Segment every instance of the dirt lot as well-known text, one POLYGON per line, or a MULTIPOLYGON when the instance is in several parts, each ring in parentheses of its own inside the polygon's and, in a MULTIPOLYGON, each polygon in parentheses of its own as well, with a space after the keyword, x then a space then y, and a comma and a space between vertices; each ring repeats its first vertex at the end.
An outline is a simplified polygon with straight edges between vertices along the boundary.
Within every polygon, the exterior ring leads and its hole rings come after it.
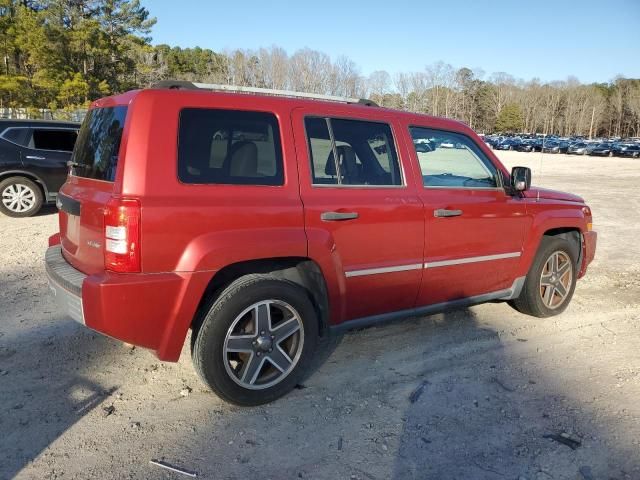
POLYGON ((52 208, 34 219, 0 219, 0 478, 139 478, 189 478, 148 464, 150 459, 160 459, 209 479, 287 478, 354 479, 640 479, 640 165, 640 161, 545 155, 542 173, 538 154, 506 152, 499 154, 508 165, 524 164, 534 168, 534 183, 583 195, 592 207, 599 236, 598 254, 585 279, 579 282, 572 305, 564 315, 547 321, 525 317, 503 304, 491 304, 348 334, 314 375, 285 399, 261 408, 243 409, 228 406, 203 388, 192 368, 186 348, 178 364, 162 364, 150 353, 101 336, 61 316, 48 295, 42 260, 47 237, 56 230, 56 217, 52 208), (580 442, 575 450, 544 435, 563 433, 580 442))

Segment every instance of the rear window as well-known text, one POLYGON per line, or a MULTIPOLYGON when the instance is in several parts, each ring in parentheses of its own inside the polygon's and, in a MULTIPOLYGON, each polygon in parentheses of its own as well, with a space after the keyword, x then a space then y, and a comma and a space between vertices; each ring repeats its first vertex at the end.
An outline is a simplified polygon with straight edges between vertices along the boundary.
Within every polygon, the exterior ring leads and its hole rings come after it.
POLYGON ((75 130, 55 129, 41 129, 37 128, 33 130, 33 134, 31 142, 29 146, 33 149, 63 151, 72 152, 77 138, 77 133, 75 130))
POLYGON ((178 144, 178 175, 181 182, 193 184, 283 185, 284 181, 279 127, 276 117, 272 113, 208 109, 188 108, 181 111, 178 144))
POLYGON ((73 175, 81 177, 113 182, 115 178, 119 149, 127 111, 127 107, 119 106, 115 107, 101 108, 89 110, 80 130, 72 158, 73 166, 73 175))

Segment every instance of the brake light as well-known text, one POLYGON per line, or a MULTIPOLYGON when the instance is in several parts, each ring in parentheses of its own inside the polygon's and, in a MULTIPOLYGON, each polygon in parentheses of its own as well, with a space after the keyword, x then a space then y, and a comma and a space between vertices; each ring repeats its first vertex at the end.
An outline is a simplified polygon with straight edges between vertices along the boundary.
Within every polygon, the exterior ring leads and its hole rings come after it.
POLYGON ((107 204, 104 216, 104 257, 105 269, 120 273, 129 273, 140 272, 141 268, 140 245, 140 205, 138 200, 130 199, 112 198, 107 204))

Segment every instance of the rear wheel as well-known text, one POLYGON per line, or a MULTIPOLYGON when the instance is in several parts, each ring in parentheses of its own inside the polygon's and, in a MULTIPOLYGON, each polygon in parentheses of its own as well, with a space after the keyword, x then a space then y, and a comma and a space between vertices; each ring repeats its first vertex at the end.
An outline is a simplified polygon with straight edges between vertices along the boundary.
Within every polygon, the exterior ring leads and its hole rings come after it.
POLYGON ((42 190, 32 181, 23 177, 11 177, 0 182, 0 211, 6 215, 13 217, 28 217, 33 215, 39 211, 43 202, 42 190))
POLYGON ((540 248, 528 274, 520 296, 509 304, 522 313, 538 317, 548 317, 560 314, 566 309, 573 295, 576 284, 576 261, 575 254, 566 239, 557 237, 543 237, 540 248))
POLYGON ((266 275, 247 275, 231 283, 214 301, 202 322, 192 346, 192 358, 196 370, 204 382, 223 399, 238 405, 249 406, 268 403, 290 392, 304 375, 314 357, 318 336, 318 325, 315 310, 305 290, 297 284, 266 275))

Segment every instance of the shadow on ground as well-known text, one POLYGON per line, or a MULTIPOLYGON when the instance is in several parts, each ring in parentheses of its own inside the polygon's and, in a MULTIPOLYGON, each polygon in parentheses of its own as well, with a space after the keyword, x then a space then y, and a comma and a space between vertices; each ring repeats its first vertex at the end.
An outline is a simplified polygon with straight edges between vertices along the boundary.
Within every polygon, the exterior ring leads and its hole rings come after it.
MULTIPOLYGON (((184 354, 181 363, 153 366, 149 352, 132 351, 66 320, 31 330, 18 337, 0 338, 0 364, 9 366, 8 374, 0 378, 0 428, 5 434, 0 441, 4 459, 0 468, 0 478, 11 478, 18 473, 29 479, 44 471, 53 477, 64 474, 66 478, 185 478, 148 464, 150 459, 160 459, 206 478, 490 479, 511 478, 541 479, 640 478, 638 447, 623 445, 625 424, 607 413, 596 412, 550 372, 526 338, 511 339, 508 346, 475 309, 457 311, 349 334, 310 378, 290 395, 268 406, 244 409, 226 405, 198 383, 184 354), (565 432, 582 443, 575 451, 543 436, 565 432), (194 390, 184 398, 177 393, 183 384, 190 384, 194 390), (104 409, 115 402, 117 409, 109 416, 104 409), (131 402, 116 400, 123 390, 131 402), (46 353, 54 347, 59 350, 55 355, 46 353)), ((501 304, 479 307, 515 317, 514 322, 528 322, 501 304)))
POLYGON ((118 386, 113 384, 103 384, 95 380, 95 371, 100 369, 103 363, 122 349, 113 341, 98 335, 68 320, 61 320, 52 326, 36 328, 19 337, 3 335, 0 339, 0 411, 0 429, 3 433, 0 442, 3 460, 0 464, 0 478, 12 478, 51 444, 107 398, 117 392, 118 386))

